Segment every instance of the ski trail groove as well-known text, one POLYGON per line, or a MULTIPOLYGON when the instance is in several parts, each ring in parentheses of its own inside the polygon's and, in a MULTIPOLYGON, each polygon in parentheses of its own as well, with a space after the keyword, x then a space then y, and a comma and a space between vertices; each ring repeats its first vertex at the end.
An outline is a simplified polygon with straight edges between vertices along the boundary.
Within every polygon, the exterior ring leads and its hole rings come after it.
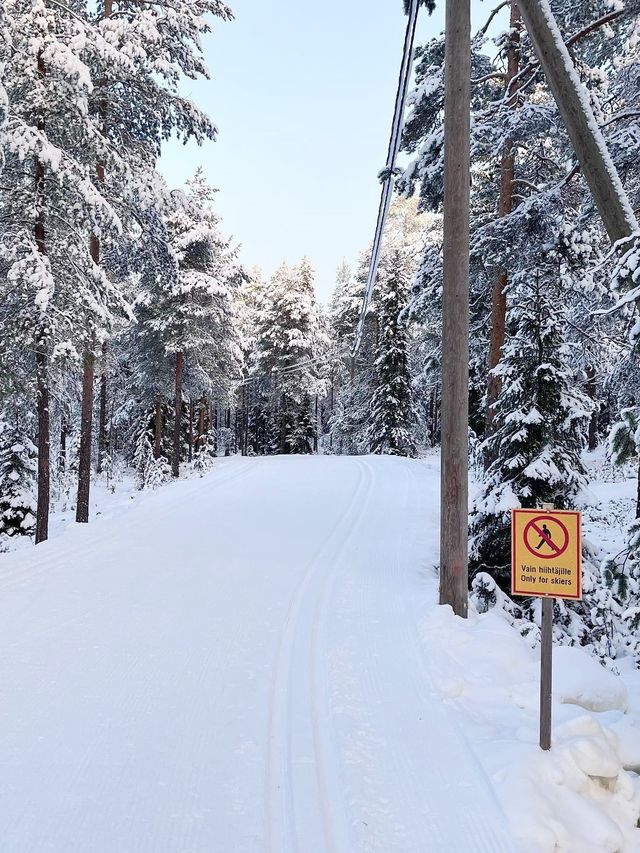
POLYGON ((349 527, 349 536, 343 541, 339 552, 332 556, 330 573, 325 577, 322 593, 318 596, 314 614, 309 653, 309 670, 311 674, 310 699, 316 773, 320 795, 327 853, 348 853, 351 849, 348 829, 344 820, 344 808, 335 804, 329 793, 333 789, 333 797, 344 788, 338 769, 339 765, 335 741, 331 736, 331 726, 329 702, 329 680, 327 676, 327 657, 328 645, 326 637, 328 626, 329 604, 334 587, 338 569, 342 568, 339 557, 343 554, 349 541, 355 539, 361 521, 366 511, 375 483, 373 471, 366 463, 357 460, 365 486, 363 496, 359 498, 358 510, 349 527))
MULTIPOLYGON (((353 459, 358 475, 357 482, 345 512, 310 562, 289 606, 276 655, 271 682, 268 722, 268 748, 265 779, 265 853, 308 853, 298 843, 296 821, 299 805, 296 799, 292 776, 292 740, 294 727, 292 706, 294 671, 293 660, 299 632, 303 629, 303 617, 308 615, 304 605, 313 582, 330 557, 335 564, 353 534, 353 528, 364 511, 363 496, 368 494, 365 468, 353 459)), ((316 750, 316 793, 320 804, 323 834, 327 847, 322 849, 329 853, 337 852, 334 843, 334 808, 331 804, 324 766, 316 750)), ((315 730, 318 725, 318 715, 311 710, 314 746, 319 747, 315 730)))

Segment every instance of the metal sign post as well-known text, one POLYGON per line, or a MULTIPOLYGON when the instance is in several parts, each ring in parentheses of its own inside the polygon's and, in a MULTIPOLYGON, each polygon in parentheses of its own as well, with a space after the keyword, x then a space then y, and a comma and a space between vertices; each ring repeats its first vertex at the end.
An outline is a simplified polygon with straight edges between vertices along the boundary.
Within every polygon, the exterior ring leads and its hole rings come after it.
POLYGON ((552 649, 554 606, 554 598, 544 597, 542 601, 541 634, 540 723, 540 734, 539 739, 540 749, 549 750, 551 745, 552 691, 552 649))
POLYGON ((581 598, 581 518, 578 512, 554 510, 551 504, 544 504, 542 509, 522 510, 512 510, 512 595, 542 597, 541 618, 540 734, 540 748, 549 751, 551 744, 552 690, 552 657, 554 606, 554 598, 577 600, 581 598))

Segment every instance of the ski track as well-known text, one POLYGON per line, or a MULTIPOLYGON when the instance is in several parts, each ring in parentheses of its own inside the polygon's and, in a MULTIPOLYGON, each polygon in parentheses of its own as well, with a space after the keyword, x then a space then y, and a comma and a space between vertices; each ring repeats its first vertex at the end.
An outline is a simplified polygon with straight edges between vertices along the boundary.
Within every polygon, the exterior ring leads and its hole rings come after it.
POLYGON ((272 686, 269 720, 266 792, 267 805, 266 826, 266 850, 270 853, 309 853, 320 842, 319 850, 333 853, 337 850, 345 850, 344 841, 336 848, 338 835, 344 837, 344 830, 337 815, 343 810, 343 804, 336 802, 337 788, 332 791, 329 780, 331 743, 327 743, 326 709, 322 708, 322 696, 320 682, 324 682, 318 648, 320 623, 327 606, 328 591, 339 560, 349 540, 354 537, 359 519, 364 511, 370 486, 364 487, 368 471, 358 462, 358 481, 345 512, 312 560, 291 604, 276 656, 272 686), (294 790, 294 770, 292 756, 294 745, 307 750, 307 762, 301 766, 309 771, 300 786, 306 793, 305 804, 316 802, 320 812, 311 819, 319 825, 319 834, 315 836, 308 820, 300 819, 300 804, 294 790), (293 704, 299 697, 306 709, 304 723, 311 722, 311 728, 301 732, 293 704), (302 667, 294 668, 295 657, 300 656, 302 667), (310 736, 312 743, 303 743, 310 736))
POLYGON ((198 480, 176 483, 134 504, 129 512, 71 529, 47 544, 0 557, 0 767, 0 853, 507 853, 514 849, 505 833, 506 820, 454 712, 434 691, 418 624, 436 582, 426 569, 437 561, 438 470, 428 463, 393 458, 273 457, 229 462, 198 480))

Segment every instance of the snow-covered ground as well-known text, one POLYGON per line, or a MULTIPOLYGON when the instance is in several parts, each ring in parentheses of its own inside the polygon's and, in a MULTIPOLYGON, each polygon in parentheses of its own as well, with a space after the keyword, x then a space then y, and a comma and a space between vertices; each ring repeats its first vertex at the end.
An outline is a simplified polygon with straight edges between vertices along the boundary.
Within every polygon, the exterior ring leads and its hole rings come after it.
MULTIPOLYGON (((438 460, 329 457, 274 457, 222 460, 206 476, 170 484, 154 493, 96 492, 101 514, 88 526, 73 525, 71 512, 57 515, 49 543, 0 556, 0 674, 2 689, 0 740, 0 850, 15 853, 495 853, 639 851, 640 685, 636 672, 622 666, 622 678, 607 671, 580 649, 555 649, 554 745, 547 755, 537 748, 538 656, 497 610, 461 620, 437 605, 438 460)), ((630 501, 633 484, 621 482, 600 500, 630 501)))

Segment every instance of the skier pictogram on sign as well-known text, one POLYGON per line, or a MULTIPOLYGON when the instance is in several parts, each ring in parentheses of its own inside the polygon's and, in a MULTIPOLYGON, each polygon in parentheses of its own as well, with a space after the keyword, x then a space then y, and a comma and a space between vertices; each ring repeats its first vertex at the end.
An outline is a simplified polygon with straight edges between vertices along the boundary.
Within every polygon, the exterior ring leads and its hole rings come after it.
POLYGON ((566 526, 560 520, 549 515, 539 515, 527 523, 524 532, 524 542, 527 550, 537 558, 550 559, 561 556, 567 549, 569 542, 569 533, 566 526))
POLYGON ((572 511, 533 509, 512 510, 512 594, 517 595, 551 597, 577 599, 581 598, 581 566, 580 513, 572 511))

